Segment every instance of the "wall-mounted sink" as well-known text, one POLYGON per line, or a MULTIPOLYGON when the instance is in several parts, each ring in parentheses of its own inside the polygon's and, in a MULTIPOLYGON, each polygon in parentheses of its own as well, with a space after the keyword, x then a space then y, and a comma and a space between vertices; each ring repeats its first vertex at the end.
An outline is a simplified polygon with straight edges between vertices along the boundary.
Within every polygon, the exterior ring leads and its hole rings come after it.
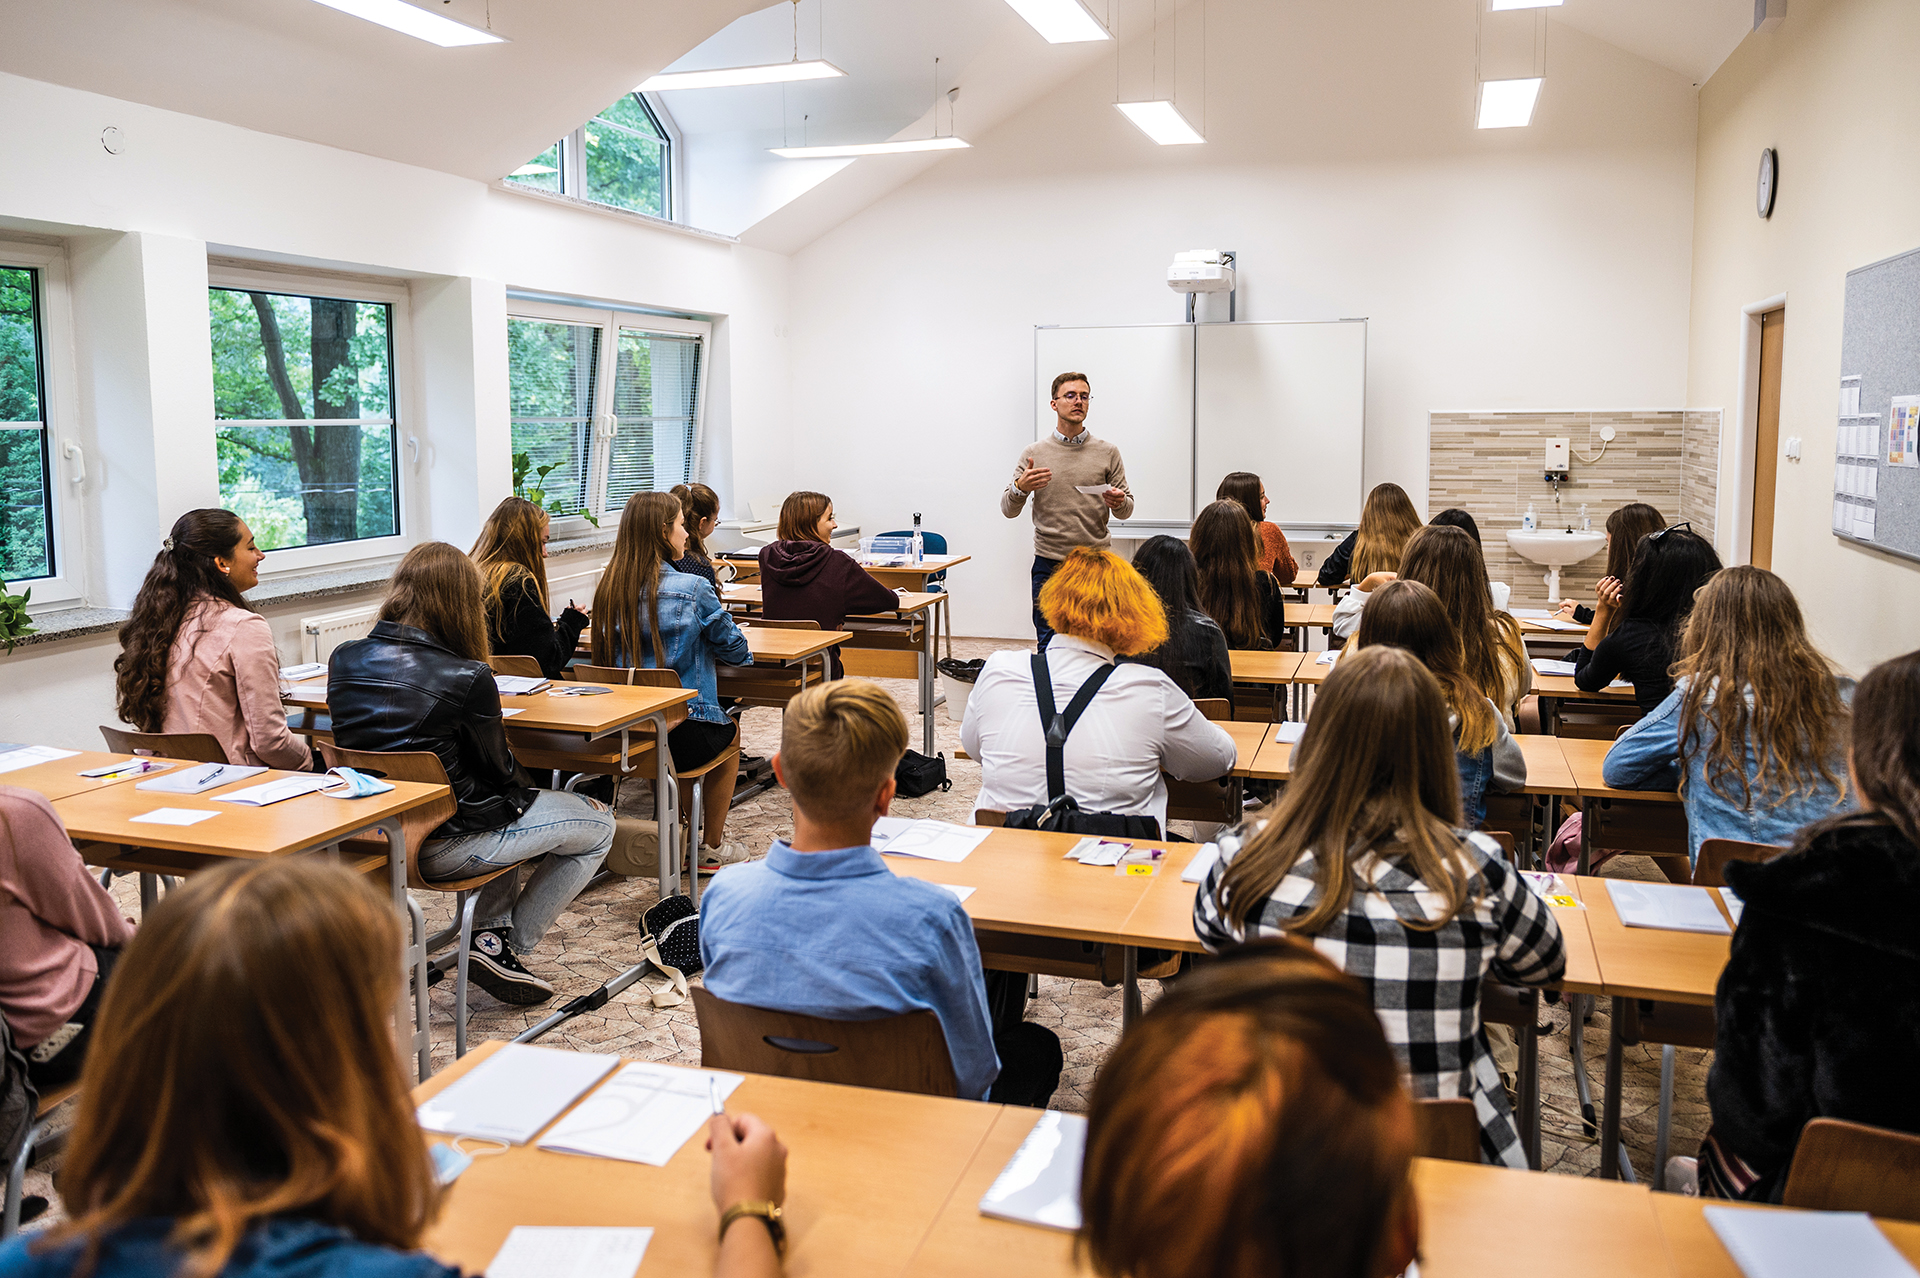
POLYGON ((1511 529, 1504 533, 1511 547, 1522 557, 1549 568, 1544 580, 1548 588, 1549 604, 1560 603, 1559 575, 1562 568, 1590 557, 1605 546, 1606 538, 1603 532, 1556 530, 1528 530, 1511 529))

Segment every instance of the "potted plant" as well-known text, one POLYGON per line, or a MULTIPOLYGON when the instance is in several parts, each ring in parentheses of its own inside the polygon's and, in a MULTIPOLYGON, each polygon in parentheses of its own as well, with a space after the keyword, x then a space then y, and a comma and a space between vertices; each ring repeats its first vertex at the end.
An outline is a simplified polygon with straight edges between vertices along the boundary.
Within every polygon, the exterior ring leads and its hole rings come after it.
POLYGON ((561 468, 561 462, 534 467, 530 453, 518 452, 512 455, 513 473, 512 478, 514 494, 534 503, 551 516, 562 517, 577 515, 584 518, 595 527, 599 527, 598 519, 586 507, 570 511, 558 497, 550 498, 544 488, 545 479, 553 471, 561 468), (532 483, 527 482, 530 471, 532 475, 532 483))
POLYGON ((9 592, 4 582, 0 582, 0 642, 4 642, 6 652, 10 654, 20 639, 37 632, 37 628, 32 625, 27 610, 31 595, 31 589, 22 594, 16 595, 9 592))

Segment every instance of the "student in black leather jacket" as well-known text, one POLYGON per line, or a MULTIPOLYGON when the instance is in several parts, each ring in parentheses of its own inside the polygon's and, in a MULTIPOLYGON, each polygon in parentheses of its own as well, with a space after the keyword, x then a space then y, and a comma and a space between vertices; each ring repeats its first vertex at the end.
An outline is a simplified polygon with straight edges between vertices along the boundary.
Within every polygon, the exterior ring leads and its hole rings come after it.
POLYGON ((1169 630, 1168 642, 1149 653, 1120 659, 1161 669, 1193 700, 1233 697, 1228 643, 1219 626, 1197 606, 1197 567, 1187 544, 1171 536, 1155 536, 1143 544, 1133 558, 1133 566, 1153 586, 1165 609, 1169 630))
POLYGON ((388 752, 432 751, 445 768, 458 810, 422 845, 419 870, 429 881, 465 879, 547 855, 521 891, 517 872, 500 875, 478 893, 470 970, 475 981, 503 1002, 532 1006, 553 996, 553 986, 527 970, 518 956, 538 943, 553 921, 601 866, 615 835, 614 815, 605 806, 583 796, 534 788, 508 748, 498 689, 489 666, 480 574, 468 557, 444 542, 416 546, 399 565, 371 636, 336 648, 330 660, 328 694, 335 739, 345 749, 388 752))

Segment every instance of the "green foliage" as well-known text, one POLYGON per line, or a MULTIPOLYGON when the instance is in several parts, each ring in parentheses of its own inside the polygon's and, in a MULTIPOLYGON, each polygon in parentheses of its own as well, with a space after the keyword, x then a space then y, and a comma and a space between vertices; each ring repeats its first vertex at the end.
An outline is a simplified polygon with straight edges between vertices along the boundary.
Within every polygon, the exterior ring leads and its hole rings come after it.
POLYGON ((509 176, 506 180, 537 189, 558 193, 561 188, 561 144, 557 142, 509 176))
MULTIPOLYGON (((0 577, 33 579, 50 575, 53 570, 48 512, 49 480, 45 430, 0 429, 0 577)), ((0 422, 39 422, 41 393, 34 272, 28 269, 0 267, 0 422)))
POLYGON ((37 632, 37 628, 32 625, 27 609, 31 596, 31 589, 19 595, 9 593, 4 582, 0 582, 0 642, 4 642, 6 653, 10 654, 20 639, 37 632))
POLYGON ((513 480, 514 494, 533 503, 554 516, 565 517, 576 514, 586 519, 595 527, 600 527, 596 516, 584 506, 571 510, 557 498, 550 499, 544 487, 547 477, 559 467, 559 463, 551 463, 534 468, 530 454, 516 451, 513 455, 513 480), (530 468, 533 472, 534 479, 531 485, 526 482, 530 468))

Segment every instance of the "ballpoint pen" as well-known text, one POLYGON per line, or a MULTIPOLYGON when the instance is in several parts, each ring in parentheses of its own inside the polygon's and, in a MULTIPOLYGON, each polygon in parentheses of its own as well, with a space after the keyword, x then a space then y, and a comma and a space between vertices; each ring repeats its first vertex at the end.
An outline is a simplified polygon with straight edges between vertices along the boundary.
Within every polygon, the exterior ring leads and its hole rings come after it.
POLYGON ((725 1110, 718 1086, 717 1078, 710 1075, 708 1080, 710 1100, 713 1114, 719 1116, 724 1116, 725 1110))

